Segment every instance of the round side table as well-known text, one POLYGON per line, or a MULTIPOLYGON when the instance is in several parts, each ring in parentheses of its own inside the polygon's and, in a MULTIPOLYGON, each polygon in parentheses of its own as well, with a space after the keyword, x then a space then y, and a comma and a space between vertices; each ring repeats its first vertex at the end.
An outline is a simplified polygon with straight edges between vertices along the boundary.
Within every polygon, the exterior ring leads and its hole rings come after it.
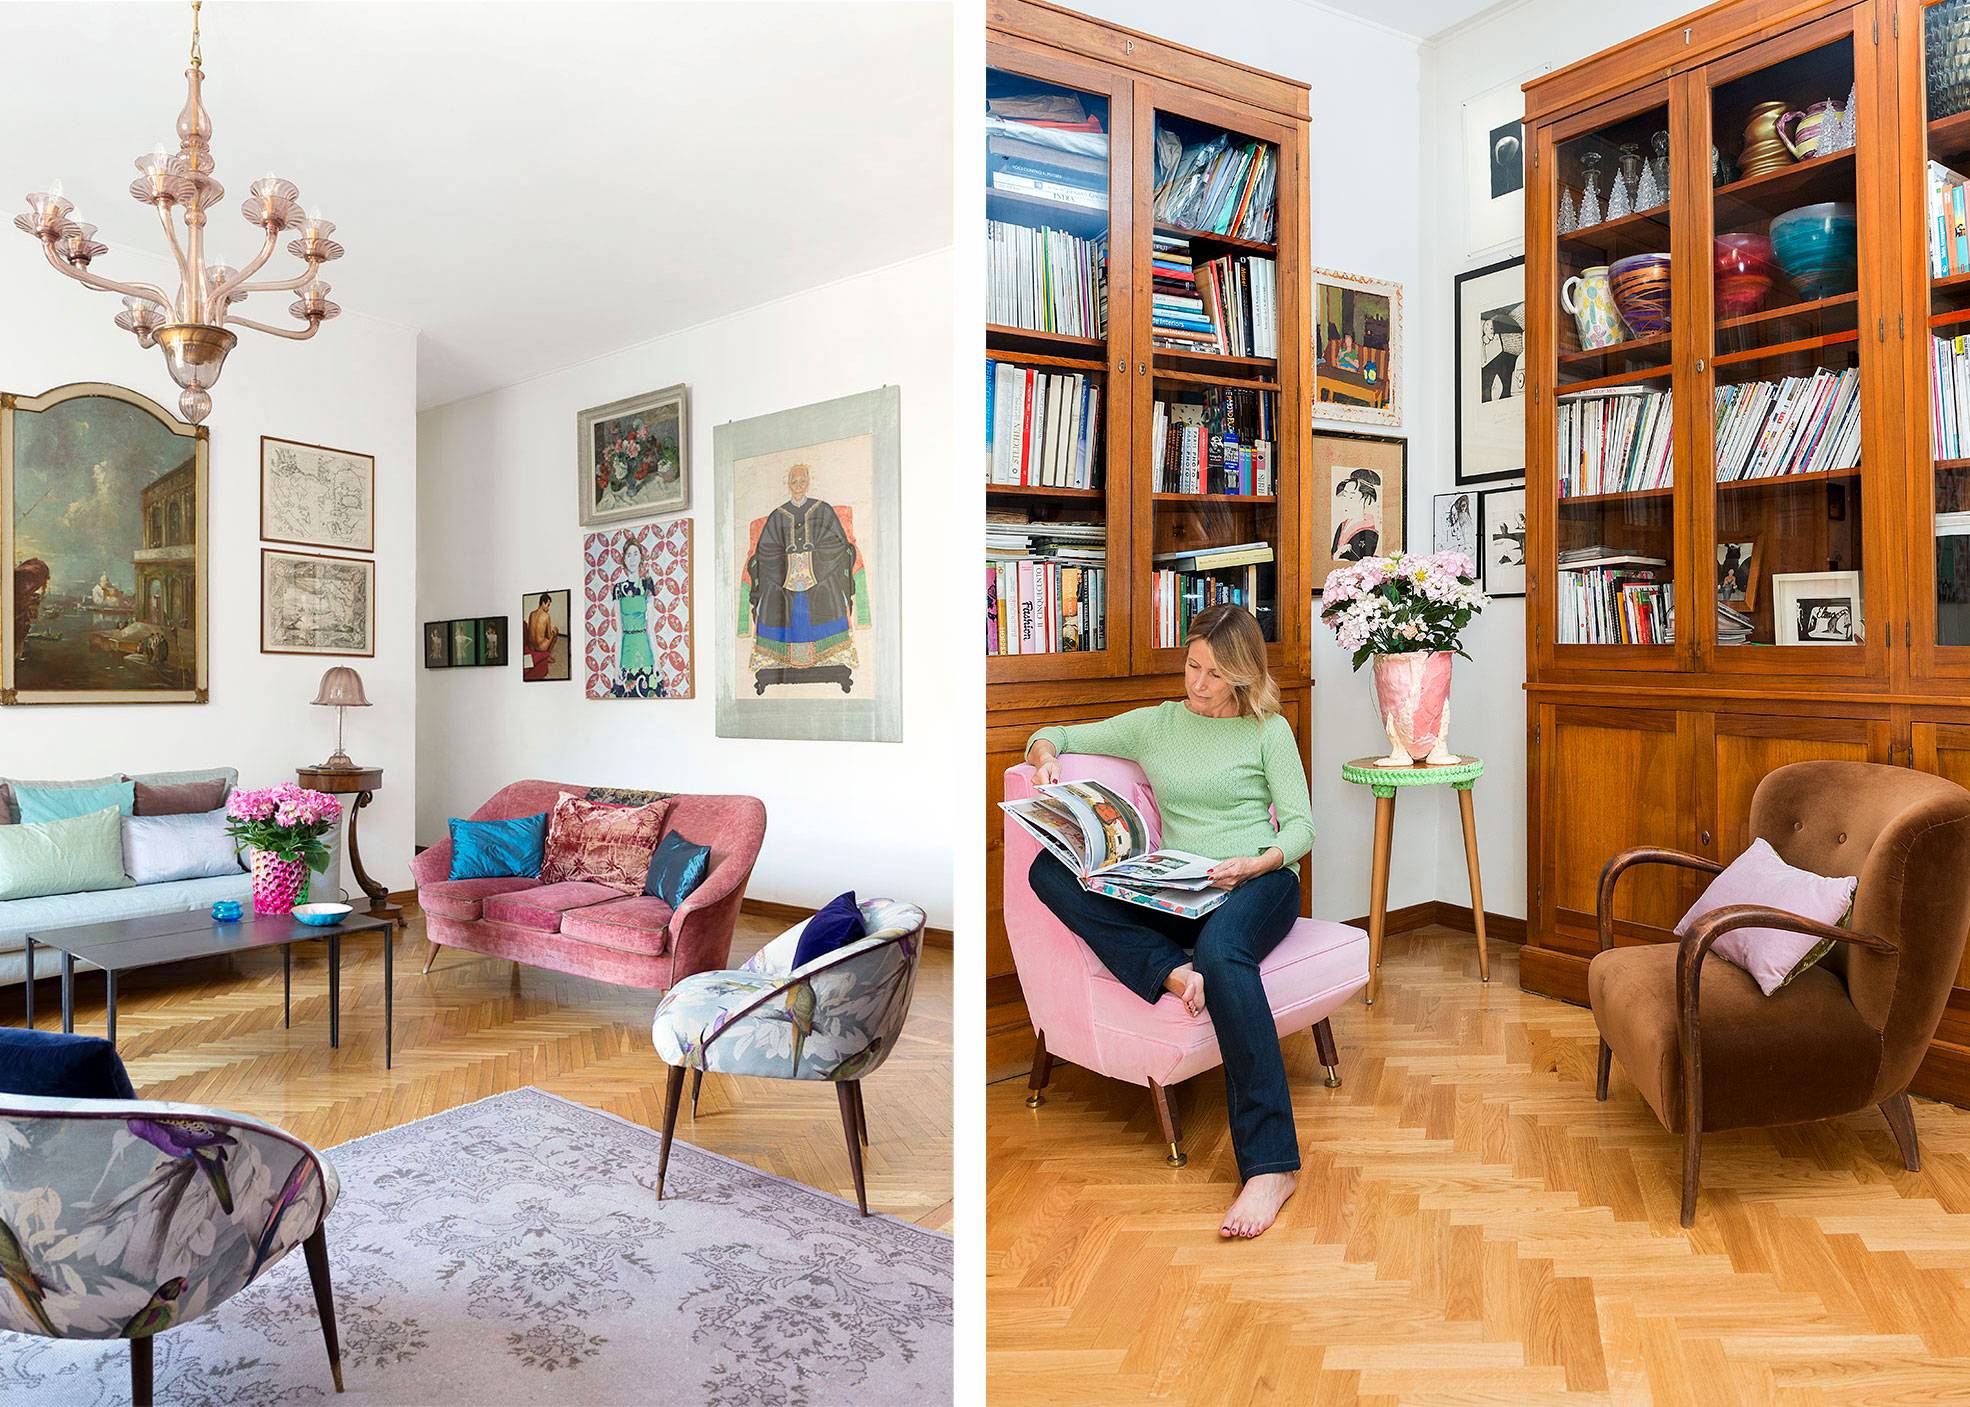
POLYGON ((357 815, 373 800, 373 793, 382 786, 382 768, 352 768, 305 767, 296 770, 300 786, 340 796, 355 796, 347 808, 348 824, 347 845, 351 867, 358 887, 370 899, 369 914, 402 924, 402 908, 388 902, 388 888, 369 876, 363 868, 357 840, 357 815))
POLYGON ((1370 915, 1371 973, 1364 1004, 1372 1005, 1379 992, 1379 970, 1385 922, 1395 797, 1400 788, 1449 784, 1457 790, 1461 813, 1471 901, 1482 981, 1488 982, 1488 963, 1477 843, 1471 791, 1484 769, 1482 759, 1466 756, 1456 763, 1389 768, 1377 767, 1373 758, 1358 759, 1341 765, 1342 780, 1371 788, 1376 798, 1376 808, 1370 915))

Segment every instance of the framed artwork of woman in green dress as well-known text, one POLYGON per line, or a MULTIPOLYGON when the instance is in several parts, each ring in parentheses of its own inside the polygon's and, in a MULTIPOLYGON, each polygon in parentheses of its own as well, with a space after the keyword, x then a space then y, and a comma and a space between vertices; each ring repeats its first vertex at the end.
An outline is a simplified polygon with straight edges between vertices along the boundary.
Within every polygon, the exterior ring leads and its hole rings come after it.
POLYGON ((601 699, 691 698, 694 693, 691 610, 691 521, 677 520, 587 535, 584 541, 584 573, 587 697, 601 699))

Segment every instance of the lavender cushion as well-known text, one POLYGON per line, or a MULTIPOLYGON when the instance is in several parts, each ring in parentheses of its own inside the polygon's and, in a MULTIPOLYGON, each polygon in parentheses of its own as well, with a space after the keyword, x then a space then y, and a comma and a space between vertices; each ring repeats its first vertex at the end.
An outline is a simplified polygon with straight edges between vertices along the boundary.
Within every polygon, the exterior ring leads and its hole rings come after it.
MULTIPOLYGON (((1725 906, 1749 904, 1776 909, 1829 925, 1838 924, 1849 909, 1858 882, 1856 877, 1828 877, 1787 865, 1761 837, 1717 876, 1678 924, 1675 931, 1681 937, 1701 918, 1725 906)), ((1748 972, 1767 996, 1818 961, 1832 946, 1832 940, 1782 930, 1756 927, 1732 930, 1714 943, 1712 951, 1748 972)))
POLYGON ((226 833, 227 812, 222 807, 203 814, 183 814, 121 817, 120 822, 124 870, 132 882, 139 885, 231 875, 242 871, 235 840, 226 833))

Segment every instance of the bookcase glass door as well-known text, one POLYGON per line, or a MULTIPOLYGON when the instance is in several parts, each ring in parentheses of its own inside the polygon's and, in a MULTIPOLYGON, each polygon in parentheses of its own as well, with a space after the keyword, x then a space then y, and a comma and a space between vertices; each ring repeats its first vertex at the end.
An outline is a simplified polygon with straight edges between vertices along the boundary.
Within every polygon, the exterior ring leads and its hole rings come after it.
POLYGON ((1718 154, 1711 173, 1713 350, 1712 452, 1715 643, 1720 668, 1735 654, 1771 646, 1812 646, 1858 655, 1867 634, 1863 517, 1863 396, 1878 340, 1861 337, 1860 226, 1880 218, 1876 203, 1859 199, 1861 164, 1854 40, 1844 29, 1829 41, 1713 83, 1709 88, 1710 140, 1718 154))
POLYGON ((1557 443, 1554 638, 1557 646, 1596 646, 1609 664, 1620 654, 1658 663, 1673 649, 1678 622, 1677 500, 1671 280, 1673 184, 1667 99, 1557 143, 1551 170, 1558 314, 1554 406, 1557 443))
POLYGON ((1147 600, 1140 602, 1139 666, 1169 669, 1184 640, 1190 620, 1210 605, 1233 602, 1253 610, 1268 641, 1283 640, 1278 580, 1285 430, 1280 426, 1278 190, 1280 135, 1234 130, 1204 115, 1144 104, 1153 172, 1147 234, 1138 231, 1138 252, 1148 245, 1150 275, 1146 301, 1138 289, 1138 346, 1146 340, 1151 399, 1136 460, 1149 502, 1147 600))
POLYGON ((1110 375, 1110 344, 1120 346, 1118 366, 1127 367, 1127 309, 1110 306, 1113 240, 1126 239, 1130 223, 1127 134, 1130 105, 1127 81, 1030 60, 1025 67, 994 66, 987 69, 984 155, 987 223, 986 648, 992 681, 1122 673, 1127 665, 1126 608, 1110 601, 1111 555, 1127 532, 1126 465, 1128 378, 1110 375))
POLYGON ((1922 528, 1911 551, 1915 656, 1918 672, 1970 673, 1970 208, 1970 0, 1941 0, 1921 11, 1923 66, 1923 142, 1912 145, 1920 162, 1925 232, 1920 248, 1926 257, 1928 331, 1926 464, 1917 452, 1912 517, 1922 528))

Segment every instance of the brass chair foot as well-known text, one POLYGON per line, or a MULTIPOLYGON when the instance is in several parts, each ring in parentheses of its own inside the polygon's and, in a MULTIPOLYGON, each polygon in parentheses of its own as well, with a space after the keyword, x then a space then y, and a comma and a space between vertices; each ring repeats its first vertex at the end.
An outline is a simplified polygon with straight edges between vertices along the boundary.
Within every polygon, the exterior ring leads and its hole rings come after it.
POLYGON ((662 1175, 659 1175, 656 1187, 656 1196, 659 1201, 663 1200, 664 1190, 664 1179, 662 1175))
POLYGON ((343 1376, 340 1363, 336 1362, 330 1365, 336 1393, 344 1392, 343 1376))
POLYGON ((1028 1095, 1025 1104, 1030 1109, 1038 1109, 1046 1102, 1043 1094, 1036 1091, 1028 1095))
POLYGON ((1342 1082, 1338 1074, 1337 1066, 1329 1065, 1324 1067, 1327 1073, 1327 1077, 1324 1083, 1327 1088, 1339 1088, 1342 1082))
POLYGON ((1177 1144, 1171 1143, 1169 1147, 1169 1154, 1165 1160, 1167 1166, 1174 1168, 1181 1168, 1187 1165, 1187 1155, 1180 1151, 1177 1144))

